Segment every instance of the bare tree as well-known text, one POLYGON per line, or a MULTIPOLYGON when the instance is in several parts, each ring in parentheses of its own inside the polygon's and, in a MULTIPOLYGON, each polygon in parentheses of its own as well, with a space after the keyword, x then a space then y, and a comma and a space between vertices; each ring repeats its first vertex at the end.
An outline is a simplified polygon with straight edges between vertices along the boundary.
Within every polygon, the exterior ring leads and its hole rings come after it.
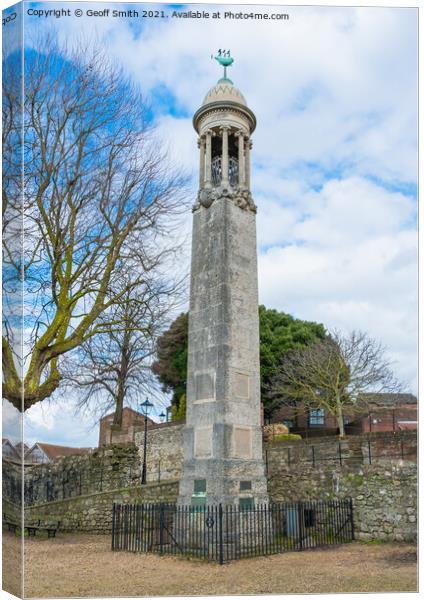
POLYGON ((341 438, 345 435, 344 420, 345 412, 363 411, 369 398, 375 393, 400 391, 400 385, 393 374, 390 361, 385 358, 385 350, 381 344, 369 337, 366 333, 355 331, 345 337, 336 331, 324 339, 301 350, 291 352, 286 355, 272 382, 273 393, 281 398, 283 403, 296 407, 304 407, 308 409, 324 409, 336 418, 341 438))
POLYGON ((67 363, 63 374, 65 381, 79 397, 78 408, 83 409, 89 408, 91 412, 103 415, 110 410, 114 411, 113 425, 121 426, 124 404, 133 405, 140 401, 146 394, 155 395, 157 386, 151 367, 151 359, 155 352, 157 338, 162 332, 170 310, 174 308, 172 300, 178 290, 179 282, 155 282, 134 293, 127 292, 120 304, 113 307, 99 318, 99 323, 105 320, 118 324, 108 328, 105 332, 92 337, 82 344, 67 363))
POLYGON ((61 47, 51 38, 44 38, 25 54, 25 93, 22 106, 14 89, 8 90, 9 73, 5 72, 4 109, 5 135, 12 137, 21 125, 19 115, 23 115, 25 165, 23 187, 23 207, 17 186, 6 185, 3 189, 4 202, 24 217, 25 245, 18 259, 5 248, 9 268, 17 274, 9 280, 19 281, 24 293, 26 320, 22 330, 26 333, 25 356, 14 350, 7 322, 3 339, 3 395, 21 411, 50 396, 61 382, 60 358, 98 334, 108 333, 126 314, 118 309, 130 293, 140 288, 172 249, 172 235, 176 216, 183 206, 183 182, 161 152, 146 118, 146 106, 139 90, 126 78, 121 69, 111 63, 101 49, 80 46, 74 50, 61 47))

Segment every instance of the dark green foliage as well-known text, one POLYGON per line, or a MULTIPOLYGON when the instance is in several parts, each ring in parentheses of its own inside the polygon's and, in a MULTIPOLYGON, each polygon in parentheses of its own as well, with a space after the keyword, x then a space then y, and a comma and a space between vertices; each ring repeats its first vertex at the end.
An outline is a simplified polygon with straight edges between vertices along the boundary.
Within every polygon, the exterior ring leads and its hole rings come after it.
MULTIPOLYGON (((273 394, 270 385, 271 378, 277 369, 282 359, 287 352, 296 349, 301 349, 307 345, 325 337, 325 330, 323 325, 317 323, 296 319, 285 313, 272 309, 267 309, 262 304, 259 308, 260 334, 260 356, 261 392, 266 414, 273 408, 271 399, 273 394)), ((153 371, 161 383, 163 391, 173 393, 172 402, 174 418, 182 418, 185 411, 185 406, 180 408, 181 398, 185 403, 187 369, 188 333, 188 313, 183 313, 172 323, 170 327, 159 339, 157 345, 157 359, 152 366, 153 371)))
POLYGON ((287 314, 261 305, 259 309, 260 329, 260 362, 261 384, 261 398, 266 412, 271 408, 272 388, 270 384, 272 376, 278 369, 285 354, 290 351, 300 349, 325 337, 325 329, 322 324, 296 319, 287 314))
POLYGON ((152 365, 152 371, 158 378, 162 386, 163 392, 173 392, 172 403, 174 411, 179 409, 180 399, 186 393, 187 364, 188 342, 188 313, 182 313, 171 325, 169 329, 162 334, 157 343, 157 359, 152 365))

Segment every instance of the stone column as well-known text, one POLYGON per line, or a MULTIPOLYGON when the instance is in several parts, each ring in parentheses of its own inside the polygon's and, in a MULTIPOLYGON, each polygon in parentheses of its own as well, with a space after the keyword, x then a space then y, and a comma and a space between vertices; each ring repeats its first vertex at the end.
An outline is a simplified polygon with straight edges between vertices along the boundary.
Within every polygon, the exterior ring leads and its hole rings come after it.
POLYGON ((205 187, 211 188, 212 172, 212 164, 211 166, 212 158, 212 142, 211 144, 212 131, 208 130, 206 133, 206 170, 205 187))
POLYGON ((226 126, 221 127, 222 137, 222 172, 221 185, 225 186, 229 186, 229 166, 228 143, 228 132, 229 128, 226 126))
POLYGON ((199 188, 202 189, 205 183, 205 140, 203 136, 199 138, 198 142, 198 146, 200 150, 200 155, 199 176, 199 188))
POLYGON ((247 189, 250 189, 250 150, 252 146, 252 142, 250 141, 249 137, 246 137, 245 146, 245 184, 247 189))
POLYGON ((239 131, 238 134, 238 183, 240 187, 243 186, 244 180, 244 136, 242 131, 239 131))

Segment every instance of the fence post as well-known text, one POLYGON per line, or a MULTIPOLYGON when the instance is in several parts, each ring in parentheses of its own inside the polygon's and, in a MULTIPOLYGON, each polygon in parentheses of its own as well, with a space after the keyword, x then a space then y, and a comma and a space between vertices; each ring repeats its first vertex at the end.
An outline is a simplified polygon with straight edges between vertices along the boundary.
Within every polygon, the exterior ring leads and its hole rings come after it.
POLYGON ((341 466, 342 466, 342 455, 341 448, 341 444, 339 441, 338 446, 339 461, 341 466))
POLYGON ((371 442, 369 438, 368 440, 368 451, 369 463, 370 465, 372 461, 371 452, 371 442))
POLYGON ((402 436, 400 441, 401 451, 401 458, 404 459, 404 449, 403 438, 402 436))
POLYGON ((115 548, 115 529, 116 509, 116 505, 117 504, 113 503, 112 512, 112 548, 111 546, 112 552, 115 548))
POLYGON ((290 468, 291 462, 291 456, 290 447, 288 447, 287 450, 287 455, 288 465, 290 468))
POLYGON ((160 553, 162 556, 163 552, 163 543, 164 523, 164 518, 163 520, 164 514, 164 504, 162 503, 161 502, 160 507, 159 523, 160 531, 159 543, 160 547, 160 553))
POLYGON ((314 469, 315 467, 315 450, 313 445, 311 446, 312 454, 312 463, 314 469))
POLYGON ((350 496, 349 501, 350 518, 351 528, 351 532, 352 540, 355 540, 354 529, 353 507, 353 505, 352 499, 350 496))
POLYGON ((265 449, 265 470, 267 477, 268 475, 268 470, 269 472, 268 465, 268 449, 265 449))
POLYGON ((218 522, 219 534, 219 564, 222 565, 224 561, 223 552, 223 513, 222 504, 219 504, 218 513, 219 518, 218 522))

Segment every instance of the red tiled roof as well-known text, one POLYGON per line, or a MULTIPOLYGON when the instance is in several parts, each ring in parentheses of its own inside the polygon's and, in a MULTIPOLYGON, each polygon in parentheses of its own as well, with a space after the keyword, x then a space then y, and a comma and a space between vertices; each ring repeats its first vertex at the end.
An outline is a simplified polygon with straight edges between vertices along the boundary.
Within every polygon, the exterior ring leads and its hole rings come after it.
POLYGON ((37 442, 36 444, 46 455, 51 461, 62 456, 82 455, 90 453, 92 450, 92 448, 79 448, 63 446, 37 442))

